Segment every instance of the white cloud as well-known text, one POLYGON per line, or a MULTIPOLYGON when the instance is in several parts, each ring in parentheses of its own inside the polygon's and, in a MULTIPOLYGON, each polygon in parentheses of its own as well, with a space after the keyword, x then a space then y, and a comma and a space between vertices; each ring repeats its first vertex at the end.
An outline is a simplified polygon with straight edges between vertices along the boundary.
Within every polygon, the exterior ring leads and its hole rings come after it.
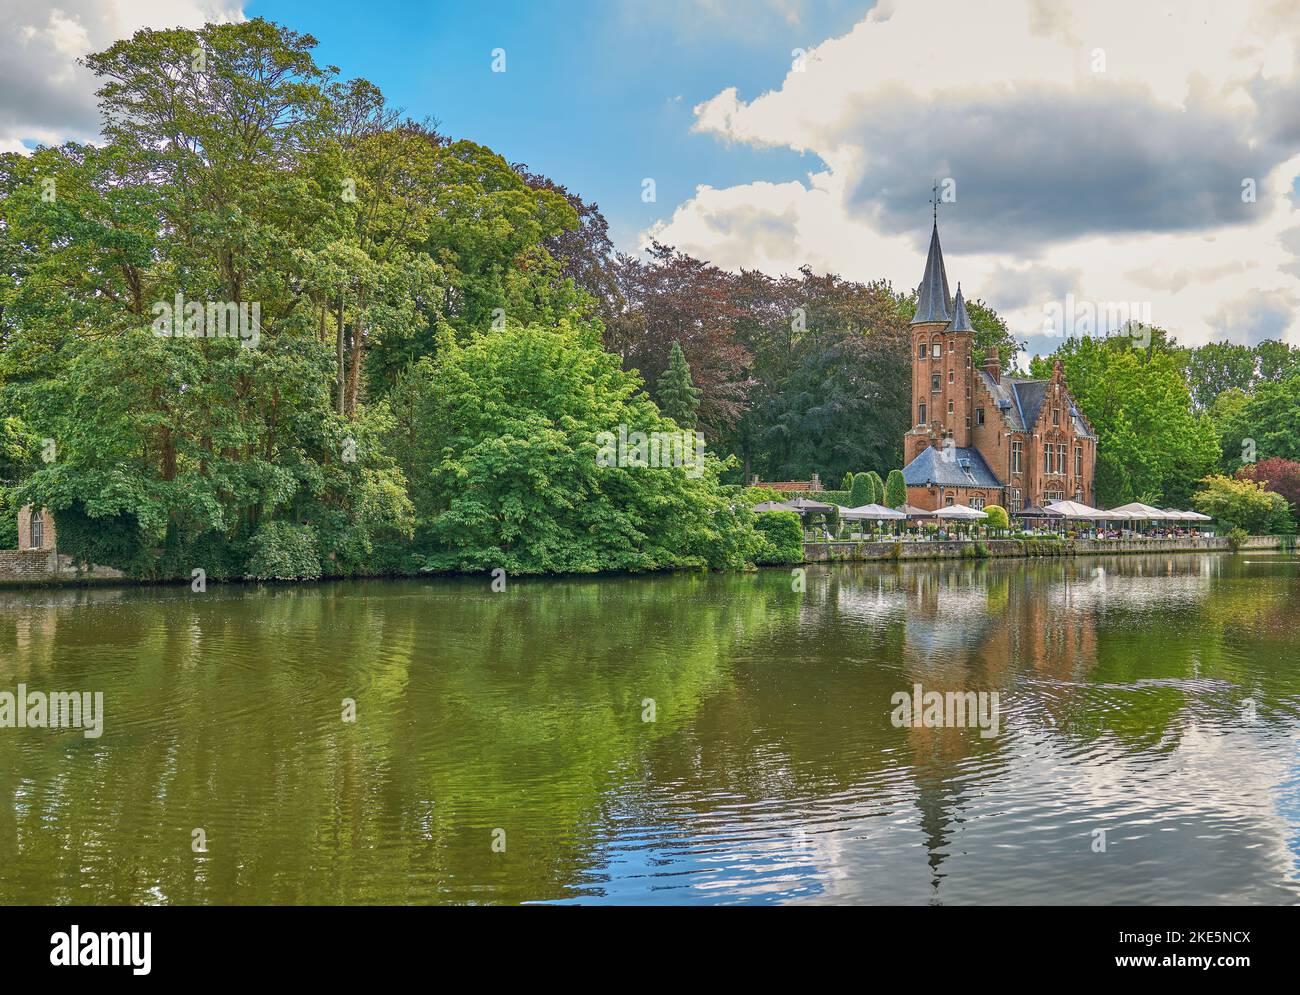
POLYGON ((778 88, 747 100, 732 86, 697 105, 695 129, 724 141, 812 153, 827 167, 801 182, 751 182, 724 189, 703 187, 645 234, 724 265, 788 273, 803 264, 861 279, 885 277, 906 288, 919 280, 928 230, 930 177, 955 179, 957 201, 940 209, 950 279, 1000 310, 1021 335, 1041 328, 1044 305, 1068 292, 1084 300, 1147 302, 1154 320, 1190 344, 1228 335, 1243 341, 1282 331, 1300 344, 1300 324, 1281 305, 1300 296, 1300 246, 1290 232, 1300 221, 1289 196, 1300 166, 1300 3, 1262 0, 1232 5, 1204 2, 1132 4, 1129 0, 995 0, 985 3, 910 0, 905 4, 881 4, 848 33, 810 48, 805 72, 791 70, 778 88), (1256 186, 1256 202, 1241 198, 1246 178, 1256 186))
POLYGON ((79 58, 104 48, 142 28, 196 27, 206 22, 242 19, 243 0, 55 0, 54 6, 45 0, 5 0, 4 30, 0 32, 0 151, 26 151, 23 141, 53 144, 70 139, 91 140, 98 134, 98 114, 94 97, 95 83, 92 75, 76 63, 79 58))

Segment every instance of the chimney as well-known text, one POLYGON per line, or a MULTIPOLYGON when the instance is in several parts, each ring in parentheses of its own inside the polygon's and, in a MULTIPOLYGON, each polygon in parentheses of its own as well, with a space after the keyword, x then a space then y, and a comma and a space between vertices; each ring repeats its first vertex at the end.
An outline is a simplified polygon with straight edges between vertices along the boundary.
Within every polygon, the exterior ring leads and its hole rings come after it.
POLYGON ((813 491, 820 491, 822 488, 818 473, 814 472, 811 477, 810 488, 813 491))
POLYGON ((995 383, 1000 383, 1000 357, 997 348, 989 348, 984 365, 985 370, 995 383))

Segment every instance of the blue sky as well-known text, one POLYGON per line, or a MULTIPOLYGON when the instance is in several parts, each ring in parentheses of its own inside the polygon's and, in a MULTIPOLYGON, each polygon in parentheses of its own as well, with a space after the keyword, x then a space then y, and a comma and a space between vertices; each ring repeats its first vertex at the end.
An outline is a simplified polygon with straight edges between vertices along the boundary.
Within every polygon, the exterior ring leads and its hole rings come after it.
POLYGON ((638 232, 667 214, 702 182, 721 187, 752 179, 793 180, 822 164, 788 149, 758 150, 692 132, 693 106, 734 84, 747 99, 780 85, 791 64, 790 52, 849 29, 872 4, 863 2, 829 2, 810 5, 792 25, 777 7, 747 0, 726 5, 750 11, 736 15, 667 2, 549 3, 504 2, 478 5, 462 2, 255 0, 245 5, 245 14, 265 17, 313 34, 320 42, 317 61, 337 65, 345 76, 365 76, 414 117, 436 117, 446 133, 486 144, 511 161, 522 161, 599 204, 620 247, 632 248, 638 232), (648 176, 656 180, 656 203, 641 202, 641 181, 648 176), (492 50, 505 49, 507 72, 491 73, 492 50))
POLYGON ((371 80, 412 116, 436 118, 446 134, 480 142, 600 204, 618 248, 634 251, 645 234, 723 267, 790 274, 801 267, 910 288, 919 280, 928 236, 931 179, 952 185, 939 219, 950 280, 995 307, 1032 351, 1051 351, 1061 332, 1104 332, 1108 328, 1047 328, 1052 313, 1144 315, 1188 344, 1224 339, 1250 343, 1280 335, 1300 345, 1300 4, 1256 0, 880 0, 542 0, 499 3, 297 0, 2 0, 7 20, 0 37, 0 151, 28 151, 34 144, 98 140, 95 82, 76 60, 140 29, 262 16, 318 38, 317 60, 371 80), (505 49, 507 72, 490 71, 496 48, 505 49), (656 202, 641 200, 645 177, 656 180, 656 202), (808 51, 799 71, 791 63, 795 47, 808 51))

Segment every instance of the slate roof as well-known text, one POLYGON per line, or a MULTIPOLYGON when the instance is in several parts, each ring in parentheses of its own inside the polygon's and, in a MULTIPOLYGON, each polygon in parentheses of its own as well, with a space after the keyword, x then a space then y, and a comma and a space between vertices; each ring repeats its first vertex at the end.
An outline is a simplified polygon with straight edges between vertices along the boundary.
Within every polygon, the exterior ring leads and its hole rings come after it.
POLYGON ((938 235, 936 222, 932 235, 923 278, 918 288, 918 297, 915 315, 910 324, 930 322, 949 322, 952 316, 948 284, 938 235))
POLYGON ((977 449, 956 447, 951 450, 952 459, 946 459, 943 451, 930 445, 902 470, 905 482, 910 486, 924 486, 929 483, 948 486, 1003 487, 1001 483, 993 473, 977 449))
POLYGON ((961 288, 959 283, 954 305, 954 314, 951 322, 945 331, 950 332, 974 332, 967 311, 961 288))
MULTIPOLYGON (((1002 412, 1008 428, 1013 431, 1028 431, 1037 423, 1050 380, 1032 380, 1003 376, 996 383, 986 370, 979 368, 976 372, 985 388, 998 403, 998 410, 1002 412)), ((1087 425, 1076 406, 1071 402, 1069 410, 1076 434, 1092 439, 1097 438, 1087 425)))

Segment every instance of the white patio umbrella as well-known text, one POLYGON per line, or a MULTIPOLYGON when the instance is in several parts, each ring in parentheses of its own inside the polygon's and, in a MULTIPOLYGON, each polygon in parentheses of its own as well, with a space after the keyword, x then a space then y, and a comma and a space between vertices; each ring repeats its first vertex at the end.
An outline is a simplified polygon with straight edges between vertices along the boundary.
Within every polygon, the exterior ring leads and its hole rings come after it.
POLYGON ((1110 510, 1114 512, 1126 513, 1129 518, 1137 520, 1164 520, 1168 518, 1168 514, 1160 509, 1135 501, 1110 510))
POLYGON ((1045 505, 1046 510, 1056 512, 1066 519, 1087 520, 1100 520, 1107 517, 1106 513, 1079 502, 1062 500, 1045 505))
POLYGON ((1118 509, 1095 509, 1095 518, 1100 521, 1121 521, 1144 520, 1134 513, 1118 509))
POLYGON ((1166 520, 1171 521, 1185 521, 1192 520, 1187 517, 1192 513, 1179 510, 1167 509, 1161 512, 1162 517, 1166 520))
POLYGON ((988 516, 986 512, 964 505, 956 504, 935 510, 932 514, 935 518, 944 518, 969 521, 986 519, 988 516))
POLYGON ((865 505, 853 508, 839 508, 840 517, 849 520, 868 520, 872 521, 905 520, 908 516, 904 512, 886 507, 875 503, 865 505))
POLYGON ((908 519, 917 518, 924 518, 933 517, 934 512, 904 503, 898 510, 902 512, 908 519))

